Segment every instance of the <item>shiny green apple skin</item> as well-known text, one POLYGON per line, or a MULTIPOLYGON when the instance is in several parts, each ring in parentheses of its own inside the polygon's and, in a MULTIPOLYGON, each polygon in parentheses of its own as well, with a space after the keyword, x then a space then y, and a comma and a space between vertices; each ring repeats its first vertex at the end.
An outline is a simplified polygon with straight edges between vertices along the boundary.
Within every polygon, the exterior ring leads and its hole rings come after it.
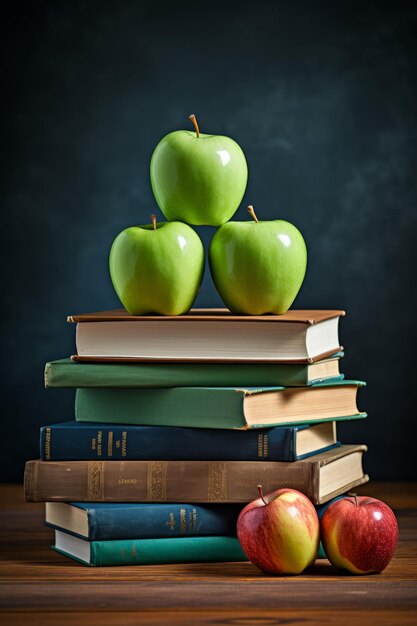
POLYGON ((248 171, 246 160, 243 151, 235 141, 225 136, 201 134, 197 137, 195 132, 178 130, 166 135, 157 145, 151 158, 150 171, 152 189, 157 203, 167 220, 178 220, 194 225, 203 225, 220 226, 229 220, 236 211, 242 200, 247 185, 248 171))
POLYGON ((283 314, 290 308, 303 282, 307 264, 307 250, 303 237, 296 227, 290 223, 282 220, 267 221, 230 222, 220 227, 212 239, 209 250, 209 260, 212 277, 220 296, 228 308, 237 314, 260 315, 269 313, 276 314, 283 314))
POLYGON ((204 250, 202 242, 196 232, 189 225, 179 222, 163 222, 156 224, 156 230, 152 225, 132 226, 122 231, 115 239, 110 250, 109 265, 112 282, 119 299, 128 312, 133 315, 157 314, 166 315, 180 315, 189 311, 196 297, 204 273, 204 250))

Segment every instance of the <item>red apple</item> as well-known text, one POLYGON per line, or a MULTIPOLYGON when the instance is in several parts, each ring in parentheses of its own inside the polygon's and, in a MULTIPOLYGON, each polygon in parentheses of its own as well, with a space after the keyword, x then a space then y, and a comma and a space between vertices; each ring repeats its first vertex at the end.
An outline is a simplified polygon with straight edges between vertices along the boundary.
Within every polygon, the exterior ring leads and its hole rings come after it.
POLYGON ((345 569, 352 573, 359 574, 379 573, 387 567, 395 551, 398 540, 398 526, 396 518, 393 512, 387 504, 375 498, 353 494, 348 494, 350 496, 339 500, 330 505, 324 513, 321 522, 321 538, 325 552, 330 562, 339 569, 345 569))
POLYGON ((258 486, 260 497, 247 505, 240 513, 237 523, 237 535, 242 548, 247 556, 253 563, 266 572, 277 574, 298 574, 315 562, 319 545, 319 521, 315 508, 308 498, 297 490, 284 488, 272 492, 263 496, 262 487, 258 486))

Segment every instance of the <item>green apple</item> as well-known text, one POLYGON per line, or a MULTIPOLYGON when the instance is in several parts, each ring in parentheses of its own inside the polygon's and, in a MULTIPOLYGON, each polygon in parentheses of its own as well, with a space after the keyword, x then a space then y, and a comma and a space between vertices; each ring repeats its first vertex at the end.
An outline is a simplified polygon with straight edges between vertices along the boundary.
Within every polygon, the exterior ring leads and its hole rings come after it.
POLYGON ((189 116, 195 127, 195 132, 183 130, 174 131, 163 137, 156 147, 151 158, 150 171, 152 189, 156 200, 162 212, 168 220, 179 220, 189 224, 219 226, 228 221, 236 211, 243 197, 247 185, 248 169, 243 151, 235 141, 226 136, 201 134, 195 116, 189 116))
POLYGON ((199 236, 190 226, 181 222, 167 222, 157 223, 153 214, 152 224, 129 227, 118 234, 111 247, 109 261, 111 279, 116 292, 123 305, 131 315, 141 315, 155 313, 165 315, 179 315, 187 312, 191 307, 196 297, 204 271, 204 248, 199 236))
POLYGON ((251 205, 248 209, 255 221, 237 222, 230 222, 220 227, 212 239, 209 250, 210 269, 214 283, 223 301, 230 310, 239 314, 259 315, 268 313, 279 314, 285 313, 293 302, 302 284, 306 272, 307 252, 304 240, 297 228, 290 223, 282 220, 258 221, 251 205))

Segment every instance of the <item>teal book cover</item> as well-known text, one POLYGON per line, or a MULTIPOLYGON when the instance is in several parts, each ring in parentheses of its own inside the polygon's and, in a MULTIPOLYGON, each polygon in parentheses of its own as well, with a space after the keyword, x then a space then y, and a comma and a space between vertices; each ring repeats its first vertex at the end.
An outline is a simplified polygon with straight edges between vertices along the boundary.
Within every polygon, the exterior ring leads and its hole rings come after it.
POLYGON ((55 542, 54 549, 64 555, 90 566, 145 565, 154 564, 245 561, 247 559, 236 537, 220 536, 143 539, 132 539, 97 541, 87 541, 60 531, 55 531, 55 542))
POLYGON ((227 429, 263 428, 269 426, 285 426, 323 421, 332 421, 361 418, 366 416, 357 406, 357 391, 366 383, 354 380, 344 380, 317 384, 309 387, 286 388, 282 387, 236 388, 230 387, 182 387, 159 389, 106 389, 86 388, 76 389, 75 412, 76 420, 82 422, 100 422, 107 423, 227 429))
POLYGON ((193 363, 178 362, 174 363, 159 362, 125 363, 78 363, 69 358, 57 360, 46 363, 44 371, 44 380, 46 388, 76 388, 91 387, 132 388, 185 387, 194 386, 211 387, 222 386, 226 387, 283 386, 307 386, 325 380, 340 380, 344 378, 339 369, 339 360, 344 356, 344 352, 338 352, 330 357, 310 364, 258 363, 255 368, 252 363, 199 363, 197 368, 193 363))

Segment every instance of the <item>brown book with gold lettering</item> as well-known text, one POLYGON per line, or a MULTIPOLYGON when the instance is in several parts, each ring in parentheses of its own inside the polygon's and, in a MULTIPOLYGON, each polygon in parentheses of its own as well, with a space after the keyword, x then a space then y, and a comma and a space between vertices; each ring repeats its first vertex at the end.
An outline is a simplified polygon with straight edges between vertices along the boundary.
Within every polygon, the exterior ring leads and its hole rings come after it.
POLYGON ((159 316, 155 315, 139 316, 130 315, 124 310, 117 310, 68 316, 68 321, 76 324, 76 341, 77 355, 72 360, 90 362, 144 361, 157 362, 258 362, 281 363, 311 363, 335 353, 341 349, 338 334, 339 319, 346 313, 341 310, 290 310, 282 315, 242 316, 232 314, 226 309, 192 309, 188 314, 177 316, 159 316))
POLYGON ((27 462, 25 472, 25 497, 27 501, 146 502, 245 503, 257 498, 257 485, 262 484, 265 493, 284 487, 297 489, 305 494, 316 504, 320 504, 367 481, 369 477, 363 472, 362 457, 367 449, 366 445, 343 445, 338 448, 295 462, 187 461, 84 461, 52 462, 36 460, 27 462))

